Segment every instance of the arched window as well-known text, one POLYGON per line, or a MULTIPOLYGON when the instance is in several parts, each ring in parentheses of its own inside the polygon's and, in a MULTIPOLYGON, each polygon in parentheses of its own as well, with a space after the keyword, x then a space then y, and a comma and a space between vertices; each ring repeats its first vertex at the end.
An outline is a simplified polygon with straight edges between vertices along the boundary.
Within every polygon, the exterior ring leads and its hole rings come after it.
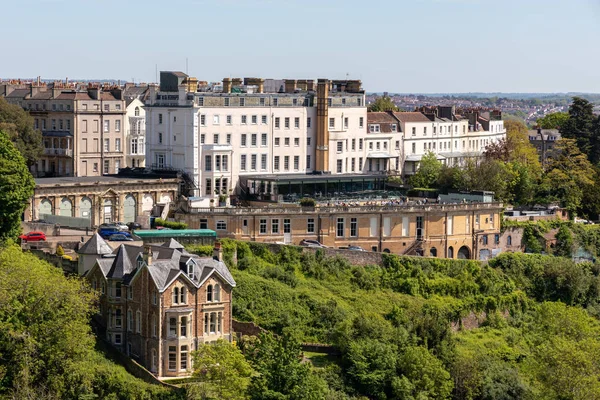
POLYGON ((141 115, 140 114, 140 108, 138 107, 136 107, 134 111, 134 115, 137 116, 141 115))
POLYGON ((179 298, 179 288, 175 287, 173 290, 173 302, 174 304, 178 304, 179 298))
POLYGON ((434 247, 433 246, 430 250, 430 256, 433 257, 437 257, 437 249, 434 247))
POLYGON ((208 285, 207 290, 207 302, 212 302, 213 300, 213 287, 212 285, 208 285))
POLYGON ((220 296, 220 292, 221 292, 219 284, 215 284, 214 289, 214 301, 219 302, 221 301, 220 296))
POLYGON ((102 282, 101 287, 101 293, 104 294, 106 293, 106 286, 105 282, 102 282))
POLYGON ((95 290, 97 290, 97 281, 95 278, 92 283, 92 288, 95 290))
POLYGON ((512 245, 512 237, 510 234, 507 238, 507 245, 510 246, 512 245))
POLYGON ((185 287, 182 287, 180 290, 180 303, 182 304, 186 304, 187 302, 187 297, 186 299, 187 292, 185 287))
POLYGON ((454 259, 454 250, 452 246, 451 245, 448 249, 448 258, 452 259, 453 257, 454 259))

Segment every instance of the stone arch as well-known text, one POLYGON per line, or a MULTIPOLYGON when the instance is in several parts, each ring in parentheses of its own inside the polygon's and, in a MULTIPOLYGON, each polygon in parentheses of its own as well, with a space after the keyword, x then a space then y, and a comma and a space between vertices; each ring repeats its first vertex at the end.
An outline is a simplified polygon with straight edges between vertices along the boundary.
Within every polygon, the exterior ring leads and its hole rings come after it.
POLYGON ((512 245, 512 236, 510 235, 508 235, 507 240, 507 245, 510 246, 512 245))
POLYGON ((454 250, 453 246, 450 246, 448 249, 448 253, 447 257, 451 259, 455 258, 454 257, 454 250))
POLYGON ((430 248, 430 256, 433 257, 437 257, 437 249, 435 247, 431 247, 433 248, 430 248))
POLYGON ((136 201, 133 195, 127 195, 124 200, 123 205, 123 222, 125 223, 134 222, 136 217, 136 201))
POLYGON ((83 197, 80 201, 80 208, 79 217, 91 219, 92 202, 90 198, 86 197, 83 197))
POLYGON ((47 199, 43 199, 40 203, 39 208, 39 213, 38 217, 42 219, 43 219, 43 215, 51 215, 53 214, 52 209, 52 205, 51 201, 47 199))
POLYGON ((134 110, 134 115, 136 116, 140 116, 140 107, 136 106, 134 110))
POLYGON ((158 202, 163 204, 170 203, 172 200, 171 195, 168 193, 161 193, 160 197, 160 201, 158 202))
POLYGON ((387 253, 387 254, 391 253, 390 249, 386 248, 383 250, 383 253, 387 253))
POLYGON ((152 195, 147 193, 143 195, 142 204, 142 212, 150 214, 153 208, 154 204, 154 200, 152 195))
POLYGON ((470 251, 468 247, 467 246, 463 246, 458 250, 457 257, 459 259, 470 259, 470 251))
POLYGON ((72 211, 73 213, 73 209, 71 200, 66 197, 61 198, 60 207, 60 215, 63 216, 71 217, 73 216, 72 211))

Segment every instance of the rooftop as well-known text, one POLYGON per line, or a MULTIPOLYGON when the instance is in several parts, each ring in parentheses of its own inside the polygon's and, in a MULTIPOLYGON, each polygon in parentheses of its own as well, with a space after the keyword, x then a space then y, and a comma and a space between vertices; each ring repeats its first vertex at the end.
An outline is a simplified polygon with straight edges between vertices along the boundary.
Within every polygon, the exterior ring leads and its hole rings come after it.
POLYGON ((143 180, 157 180, 159 179, 172 181, 173 180, 178 180, 178 178, 172 176, 164 178, 155 174, 150 174, 147 176, 132 176, 110 175, 91 177, 65 177, 43 178, 36 178, 35 180, 36 186, 51 185, 60 185, 64 184, 69 185, 83 184, 106 183, 128 181, 133 182, 143 180))

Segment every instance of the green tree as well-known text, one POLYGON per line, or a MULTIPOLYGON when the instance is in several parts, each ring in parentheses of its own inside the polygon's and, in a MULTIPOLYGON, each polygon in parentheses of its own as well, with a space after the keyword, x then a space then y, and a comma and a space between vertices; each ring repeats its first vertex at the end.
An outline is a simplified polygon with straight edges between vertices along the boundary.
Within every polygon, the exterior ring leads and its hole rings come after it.
POLYGON ((236 346, 223 340, 219 340, 214 343, 200 345, 197 351, 193 353, 194 366, 193 376, 198 378, 202 382, 208 382, 219 399, 229 399, 234 400, 246 398, 246 391, 249 384, 252 373, 252 369, 242 353, 236 346))
POLYGON ((576 140, 576 144, 583 153, 587 155, 590 161, 595 164, 600 160, 600 155, 598 138, 593 135, 594 122, 595 118, 593 114, 593 106, 589 101, 579 97, 573 97, 573 101, 569 108, 569 118, 565 121, 560 129, 560 132, 563 138, 576 140))
POLYGON ((353 385, 362 393, 378 399, 386 399, 392 379, 395 375, 397 358, 396 354, 397 350, 395 346, 372 339, 362 339, 350 342, 347 352, 344 356, 344 361, 347 366, 347 373, 353 385))
POLYGON ((393 111, 397 111, 399 110, 393 101, 389 96, 381 96, 376 99, 373 103, 369 104, 368 109, 369 112, 393 111))
POLYGON ((575 139, 567 139, 563 138, 556 143, 554 150, 556 155, 550 161, 547 173, 545 174, 544 181, 547 192, 546 194, 558 200, 570 211, 572 215, 581 208, 584 192, 587 188, 594 184, 595 176, 595 170, 585 154, 583 154, 577 146, 575 139))
POLYGON ((555 237, 556 239, 556 246, 554 252, 555 256, 567 257, 571 257, 574 243, 572 234, 569 228, 565 225, 561 225, 555 237))
POLYGON ((252 377, 248 392, 251 399, 260 400, 319 400, 324 398, 327 391, 327 387, 325 381, 313 373, 309 364, 301 362, 300 342, 288 333, 284 333, 280 338, 270 334, 261 334, 257 340, 244 346, 244 353, 258 374, 252 377))
POLYGON ((43 148, 41 132, 34 129, 34 125, 33 118, 25 111, 20 106, 9 104, 4 98, 0 97, 0 131, 4 131, 12 142, 14 143, 25 159, 28 167, 32 166, 35 163, 42 153, 43 148))
POLYGON ((17 239, 21 229, 20 224, 21 216, 33 194, 33 190, 35 186, 35 182, 28 169, 22 156, 14 145, 2 131, 0 131, 0 237, 0 241, 10 238, 17 239))
POLYGON ((438 181, 442 168, 442 163, 438 161, 436 155, 430 151, 423 156, 419 164, 419 167, 416 173, 409 179, 409 183, 414 187, 421 188, 431 188, 438 181))
POLYGON ((446 399, 450 398, 454 385, 449 372, 444 367, 441 361, 431 354, 426 348, 418 346, 410 346, 403 350, 400 354, 398 361, 398 368, 401 375, 393 381, 394 398, 413 399, 446 399))
POLYGON ((563 112, 557 112, 548 114, 541 118, 538 118, 536 122, 539 127, 543 129, 559 129, 564 126, 566 122, 569 118, 569 113, 563 112))

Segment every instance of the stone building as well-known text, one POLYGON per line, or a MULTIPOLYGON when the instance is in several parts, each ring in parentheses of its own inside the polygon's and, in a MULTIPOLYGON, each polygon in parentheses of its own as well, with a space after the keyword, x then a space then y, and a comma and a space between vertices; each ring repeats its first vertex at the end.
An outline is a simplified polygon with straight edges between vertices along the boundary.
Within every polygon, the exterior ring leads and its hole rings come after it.
POLYGON ((561 139, 561 135, 558 129, 546 129, 538 128, 533 130, 528 130, 528 137, 530 142, 536 149, 540 162, 544 168, 547 166, 549 158, 552 157, 554 151, 554 147, 557 141, 561 139))
POLYGON ((86 227, 98 226, 103 223, 119 221, 126 223, 136 221, 148 227, 148 218, 153 212, 159 216, 169 209, 170 204, 177 199, 180 180, 175 176, 163 178, 152 174, 130 174, 128 176, 122 175, 87 177, 37 178, 33 196, 29 207, 25 210, 24 217, 25 222, 46 219, 52 215, 79 219, 82 223, 74 226, 86 227))
MULTIPOLYGON (((188 253, 181 244, 172 239, 161 245, 148 245, 144 247, 122 245, 111 254, 99 254, 95 263, 85 275, 93 289, 100 291, 99 308, 95 318, 105 330, 108 341, 160 378, 188 376, 192 368, 191 352, 197 350, 199 344, 213 342, 219 339, 232 340, 231 293, 236 284, 225 264, 218 257, 200 257, 188 253)), ((102 241, 100 237, 91 240, 102 241)))
POLYGON ((307 208, 298 207, 240 208, 194 208, 188 213, 176 213, 176 219, 187 223, 191 229, 202 228, 215 230, 219 237, 227 237, 242 240, 264 242, 281 242, 298 245, 302 239, 317 240, 330 247, 342 247, 355 244, 369 251, 380 251, 388 253, 450 258, 462 258, 471 259, 488 258, 494 250, 500 248, 500 224, 503 207, 502 203, 468 203, 464 204, 439 204, 372 206, 342 206, 307 208))

